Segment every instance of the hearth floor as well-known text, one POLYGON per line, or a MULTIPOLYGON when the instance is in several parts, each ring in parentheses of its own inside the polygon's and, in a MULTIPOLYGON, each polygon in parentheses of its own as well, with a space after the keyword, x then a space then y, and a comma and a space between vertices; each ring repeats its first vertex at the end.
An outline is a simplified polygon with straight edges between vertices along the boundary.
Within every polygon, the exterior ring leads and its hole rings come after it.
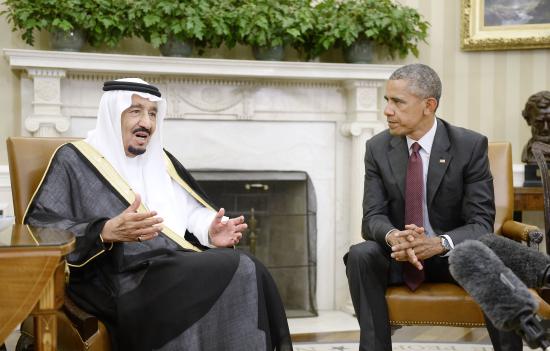
MULTIPOLYGON (((359 339, 359 326, 355 317, 348 313, 340 311, 320 311, 318 317, 308 318, 292 318, 288 319, 293 341, 298 342, 357 342, 359 339)), ((395 331, 392 337, 392 342, 441 342, 464 343, 490 344, 490 340, 485 328, 432 327, 428 326, 412 326, 408 327, 403 327, 395 331)))

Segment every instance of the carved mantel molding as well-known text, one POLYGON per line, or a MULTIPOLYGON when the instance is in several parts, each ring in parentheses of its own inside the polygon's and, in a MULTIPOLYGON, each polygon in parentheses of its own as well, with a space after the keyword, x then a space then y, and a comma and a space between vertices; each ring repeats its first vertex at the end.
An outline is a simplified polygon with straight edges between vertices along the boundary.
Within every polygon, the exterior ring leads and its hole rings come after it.
POLYGON ((165 57, 111 54, 83 53, 31 50, 4 49, 4 54, 12 69, 23 71, 32 82, 34 95, 30 112, 22 116, 24 133, 58 136, 68 130, 70 116, 90 114, 96 106, 72 105, 66 95, 75 95, 77 86, 69 82, 76 80, 95 81, 98 86, 103 80, 131 76, 139 76, 159 85, 169 102, 168 118, 267 120, 310 120, 315 119, 352 122, 357 121, 377 121, 378 107, 378 89, 397 66, 385 65, 360 65, 325 63, 256 61, 165 57), (271 111, 257 107, 264 94, 271 94, 292 101, 280 102, 286 105, 301 105, 301 109, 291 109, 271 111), (314 97, 327 100, 326 94, 338 95, 342 98, 343 106, 322 107, 314 97))
POLYGON ((33 113, 27 116, 24 120, 24 127, 35 136, 55 136, 67 131, 70 125, 70 121, 69 117, 63 115, 61 111, 61 79, 67 75, 65 69, 26 67, 27 75, 34 81, 33 90, 33 113))

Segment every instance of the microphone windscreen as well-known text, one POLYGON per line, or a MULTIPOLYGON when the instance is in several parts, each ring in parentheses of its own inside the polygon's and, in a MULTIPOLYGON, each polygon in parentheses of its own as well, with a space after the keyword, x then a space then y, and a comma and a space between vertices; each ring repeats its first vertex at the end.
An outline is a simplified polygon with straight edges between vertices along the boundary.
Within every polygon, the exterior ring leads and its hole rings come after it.
POLYGON ((545 282, 546 269, 550 264, 550 258, 546 255, 510 239, 494 234, 485 234, 478 239, 491 249, 502 261, 510 269, 530 288, 540 288, 545 282))
POLYGON ((531 294, 528 289, 498 257, 485 245, 477 241, 467 240, 455 247, 449 256, 450 272, 455 279, 473 298, 497 328, 505 330, 518 330, 521 316, 536 314, 538 303, 531 294))

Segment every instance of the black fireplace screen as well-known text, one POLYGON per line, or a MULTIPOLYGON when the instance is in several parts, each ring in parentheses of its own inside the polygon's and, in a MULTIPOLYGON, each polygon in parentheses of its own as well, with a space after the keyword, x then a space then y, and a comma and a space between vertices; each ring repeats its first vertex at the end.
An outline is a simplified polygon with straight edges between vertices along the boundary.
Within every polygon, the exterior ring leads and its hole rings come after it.
POLYGON ((296 171, 238 171, 216 170, 195 170, 190 171, 214 203, 218 206, 225 208, 227 216, 232 217, 244 215, 249 227, 237 248, 251 252, 265 264, 273 276, 280 292, 288 317, 308 317, 317 315, 315 300, 316 290, 316 200, 313 185, 306 172, 296 171))

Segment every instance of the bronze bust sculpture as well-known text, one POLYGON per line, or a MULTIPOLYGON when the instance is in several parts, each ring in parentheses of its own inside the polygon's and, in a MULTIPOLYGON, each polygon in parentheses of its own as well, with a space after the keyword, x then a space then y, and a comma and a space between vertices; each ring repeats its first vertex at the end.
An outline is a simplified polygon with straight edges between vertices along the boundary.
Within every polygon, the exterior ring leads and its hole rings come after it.
MULTIPOLYGON (((538 141, 546 144, 550 144, 550 91, 541 91, 530 96, 526 103, 522 114, 528 125, 531 126, 531 132, 532 136, 524 147, 521 160, 526 163, 537 163, 531 150, 533 142, 538 141)), ((546 161, 550 163, 550 155, 546 155, 546 161)))

